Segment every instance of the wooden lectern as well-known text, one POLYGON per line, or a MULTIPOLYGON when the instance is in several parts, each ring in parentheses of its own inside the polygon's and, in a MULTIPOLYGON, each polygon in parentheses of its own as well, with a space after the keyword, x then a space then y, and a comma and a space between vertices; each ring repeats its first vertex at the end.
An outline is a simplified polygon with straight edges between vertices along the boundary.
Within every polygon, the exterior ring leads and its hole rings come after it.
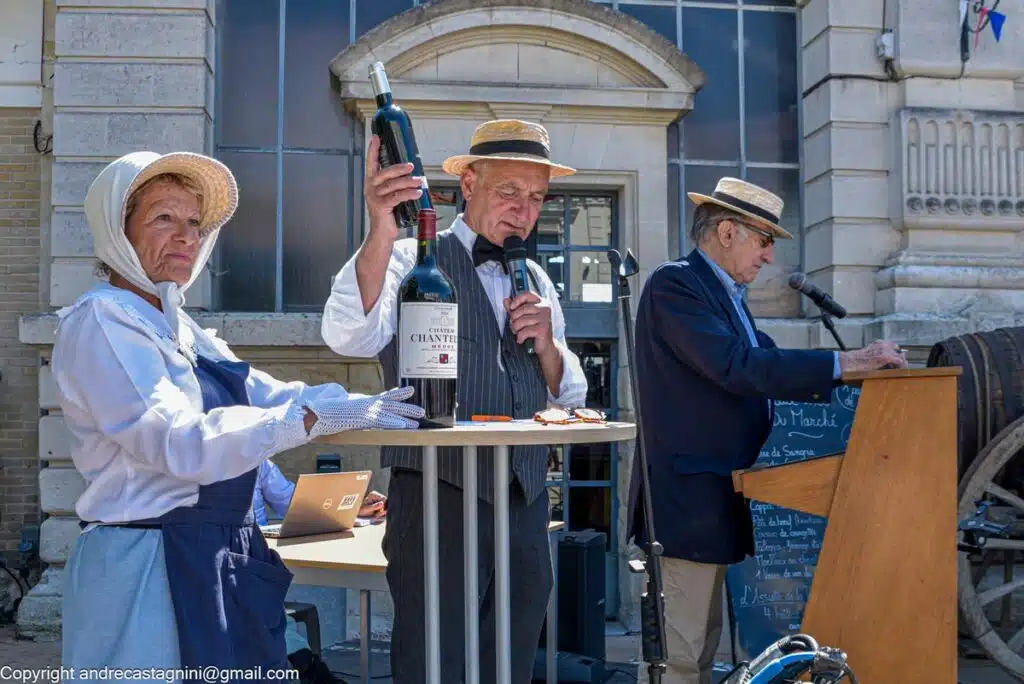
POLYGON ((826 530, 800 629, 823 645, 843 649, 860 684, 957 684, 957 380, 962 368, 953 367, 849 373, 843 376, 845 383, 862 387, 845 453, 773 467, 734 472, 734 487, 750 499, 827 517, 826 530))

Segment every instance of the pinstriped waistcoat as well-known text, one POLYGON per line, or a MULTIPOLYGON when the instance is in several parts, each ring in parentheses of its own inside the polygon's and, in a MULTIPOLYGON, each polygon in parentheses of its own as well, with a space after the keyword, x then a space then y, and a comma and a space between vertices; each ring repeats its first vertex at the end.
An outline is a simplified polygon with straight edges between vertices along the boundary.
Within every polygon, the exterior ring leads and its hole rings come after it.
MULTIPOLYGON (((507 321, 501 334, 491 304, 476 272, 472 259, 455 234, 447 230, 437 234, 437 262, 456 286, 458 302, 458 354, 457 421, 468 421, 473 414, 503 415, 528 419, 547 406, 546 385, 538 359, 517 343, 507 321)), ((519 481, 530 503, 543 491, 547 472, 548 446, 515 446, 510 450, 511 475, 519 481)), ((438 447, 438 472, 440 479, 462 488, 463 469, 462 449, 458 447, 438 447)), ((420 449, 416 447, 382 447, 382 466, 420 471, 423 467, 420 449)), ((478 447, 478 491, 481 499, 493 503, 494 485, 493 447, 478 447)), ((383 368, 386 387, 397 387, 397 334, 377 356, 383 368)))

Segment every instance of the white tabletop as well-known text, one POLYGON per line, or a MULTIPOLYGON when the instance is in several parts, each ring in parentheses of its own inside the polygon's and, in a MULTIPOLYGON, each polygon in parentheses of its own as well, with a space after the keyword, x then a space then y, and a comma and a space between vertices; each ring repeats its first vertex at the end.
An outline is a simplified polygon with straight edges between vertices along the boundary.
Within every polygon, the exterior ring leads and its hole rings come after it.
POLYGON ((636 435, 636 424, 623 422, 554 424, 544 424, 531 419, 523 419, 503 422, 458 422, 453 428, 394 430, 355 430, 342 432, 317 438, 316 442, 340 445, 386 446, 500 446, 619 442, 634 439, 636 435))
MULTIPOLYGON (((314 568, 374 573, 384 573, 388 562, 381 551, 386 522, 341 532, 289 538, 266 538, 267 545, 278 552, 286 566, 293 568, 314 568)), ((548 526, 549 533, 563 529, 565 525, 563 521, 551 521, 548 526)))

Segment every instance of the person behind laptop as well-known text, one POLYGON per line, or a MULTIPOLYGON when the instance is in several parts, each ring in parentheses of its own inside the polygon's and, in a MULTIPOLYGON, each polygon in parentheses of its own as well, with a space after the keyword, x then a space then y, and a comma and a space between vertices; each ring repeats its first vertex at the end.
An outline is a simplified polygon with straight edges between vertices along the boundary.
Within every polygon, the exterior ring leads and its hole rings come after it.
MULTIPOLYGON (((265 460, 260 465, 254 490, 252 509, 257 525, 263 526, 269 524, 266 509, 268 504, 279 518, 283 518, 288 509, 295 490, 295 484, 286 477, 272 460, 265 460)), ((298 630, 296 620, 289 614, 285 636, 289 661, 299 673, 301 682, 305 684, 346 684, 333 674, 325 662, 311 650, 308 642, 298 630)), ((384 514, 386 497, 375 491, 367 494, 359 511, 359 517, 375 517, 384 514)))
MULTIPOLYGON (((261 463, 257 478, 257 485, 254 490, 253 511, 258 526, 264 526, 270 523, 266 511, 266 505, 270 505, 277 517, 283 518, 290 506, 296 485, 285 476, 272 460, 267 460, 261 463)), ((370 491, 364 498, 358 514, 359 518, 375 518, 384 515, 387 497, 376 491, 370 491)))

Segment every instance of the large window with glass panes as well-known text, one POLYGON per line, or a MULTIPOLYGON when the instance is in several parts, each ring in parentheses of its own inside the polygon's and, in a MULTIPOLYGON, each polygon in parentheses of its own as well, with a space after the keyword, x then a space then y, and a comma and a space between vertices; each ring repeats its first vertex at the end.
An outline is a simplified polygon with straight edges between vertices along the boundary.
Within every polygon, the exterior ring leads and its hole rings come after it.
MULTIPOLYGON (((418 4, 417 0, 218 0, 216 152, 238 175, 242 199, 233 230, 225 232, 213 266, 217 309, 243 311, 317 311, 328 294, 331 277, 362 240, 363 129, 332 90, 326 65, 341 50, 380 23, 418 4)), ((710 192, 721 175, 734 175, 762 184, 780 194, 787 203, 783 223, 798 239, 776 243, 776 264, 766 270, 750 292, 751 309, 759 316, 798 316, 799 300, 784 284, 788 273, 801 267, 801 199, 797 35, 795 0, 596 0, 640 21, 684 51, 707 75, 706 84, 695 97, 694 110, 668 130, 668 204, 670 257, 692 249, 686 234, 693 206, 684 199, 687 191, 710 192)), ((585 302, 607 296, 608 282, 602 282, 602 256, 584 247, 550 254, 545 266, 562 276, 568 302, 585 302)))

